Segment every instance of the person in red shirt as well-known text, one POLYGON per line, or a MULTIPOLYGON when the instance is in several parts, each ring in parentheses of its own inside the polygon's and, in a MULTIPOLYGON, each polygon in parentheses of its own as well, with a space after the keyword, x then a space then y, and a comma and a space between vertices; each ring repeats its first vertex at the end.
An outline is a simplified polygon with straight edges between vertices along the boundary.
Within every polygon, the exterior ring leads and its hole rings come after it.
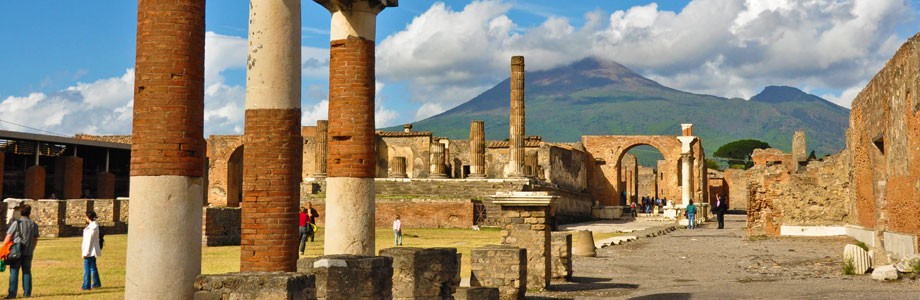
POLYGON ((301 255, 303 255, 305 250, 305 246, 308 236, 310 236, 312 231, 312 227, 310 223, 310 218, 307 212, 307 208, 301 207, 299 214, 299 231, 300 237, 299 250, 301 255))

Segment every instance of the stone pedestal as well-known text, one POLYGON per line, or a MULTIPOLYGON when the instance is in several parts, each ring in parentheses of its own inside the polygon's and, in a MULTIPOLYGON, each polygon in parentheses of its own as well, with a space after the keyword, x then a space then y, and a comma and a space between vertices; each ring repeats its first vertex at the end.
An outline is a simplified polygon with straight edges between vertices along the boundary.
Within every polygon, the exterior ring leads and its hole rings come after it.
POLYGON ((447 178, 445 160, 445 145, 439 142, 432 142, 430 149, 430 178, 447 178))
POLYGON ((455 248, 426 248, 399 247, 380 250, 380 256, 391 257, 393 262, 393 299, 449 299, 454 293, 460 284, 460 261, 455 248))
POLYGON ((25 180, 25 187, 24 198, 29 199, 36 199, 34 200, 45 198, 46 169, 42 166, 33 166, 26 169, 25 180))
POLYGON ((527 249, 504 245, 489 245, 471 250, 471 274, 470 283, 471 287, 493 287, 499 289, 499 299, 506 300, 513 300, 524 299, 527 289, 527 249))
POLYGON ((393 158, 393 159, 390 163, 390 171, 389 178, 407 178, 406 165, 406 158, 404 157, 398 156, 393 158))
POLYGON ((378 299, 392 299, 393 295, 393 258, 381 256, 332 255, 299 259, 296 272, 315 275, 316 299, 325 300, 378 299))
POLYGON ((568 232, 551 232, 551 267, 552 273, 550 278, 554 281, 566 281, 570 279, 573 273, 572 264, 572 234, 568 232))
POLYGON ((523 248, 527 249, 528 286, 532 289, 547 289, 551 280, 551 246, 550 231, 548 219, 550 209, 557 197, 550 195, 546 192, 512 192, 510 193, 499 193, 492 196, 494 204, 501 206, 502 244, 523 248))
POLYGON ((484 121, 471 121, 470 138, 470 171, 469 178, 485 178, 485 150, 484 127, 484 121))
POLYGON ((272 300, 305 299, 316 299, 315 279, 313 275, 291 272, 246 272, 244 273, 234 273, 211 275, 199 275, 194 284, 196 291, 194 295, 194 300, 249 299, 272 300))
POLYGON ((580 230, 575 232, 574 239, 578 241, 575 244, 574 249, 572 253, 573 255, 583 257, 596 257, 596 248, 592 232, 587 230, 580 230))

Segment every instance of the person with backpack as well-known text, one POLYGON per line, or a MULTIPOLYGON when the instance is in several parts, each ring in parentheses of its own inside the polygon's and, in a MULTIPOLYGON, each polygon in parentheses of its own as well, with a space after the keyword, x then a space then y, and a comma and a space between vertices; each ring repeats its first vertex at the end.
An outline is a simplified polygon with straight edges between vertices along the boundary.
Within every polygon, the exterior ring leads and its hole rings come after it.
POLYGON ((22 271, 22 275, 23 297, 31 297, 32 285, 31 267, 33 258, 34 250, 37 244, 39 233, 38 225, 30 219, 31 211, 31 205, 24 204, 19 207, 20 218, 10 223, 4 243, 12 243, 11 252, 7 258, 10 269, 10 276, 7 300, 15 298, 17 294, 19 274, 20 268, 22 271))
POLYGON ((98 215, 93 211, 89 211, 85 214, 87 225, 83 232, 82 247, 82 255, 84 262, 84 268, 83 283, 81 289, 85 291, 101 287, 100 278, 97 265, 97 257, 101 255, 102 244, 101 241, 101 229, 96 220, 98 215))

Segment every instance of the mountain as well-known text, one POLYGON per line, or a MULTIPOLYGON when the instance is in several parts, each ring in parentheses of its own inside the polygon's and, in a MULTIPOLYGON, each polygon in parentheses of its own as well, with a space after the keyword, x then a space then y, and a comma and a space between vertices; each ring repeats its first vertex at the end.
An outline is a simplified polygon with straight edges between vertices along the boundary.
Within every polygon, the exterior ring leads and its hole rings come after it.
MULTIPOLYGON (((577 142, 584 135, 679 135, 681 123, 694 123, 694 133, 702 138, 704 147, 710 156, 721 145, 740 139, 758 139, 785 151, 789 151, 794 130, 806 130, 809 151, 815 150, 818 155, 838 153, 845 146, 845 131, 848 125, 849 110, 795 88, 772 86, 748 100, 690 93, 667 87, 644 77, 615 62, 594 58, 587 58, 569 65, 548 70, 525 73, 526 135, 541 135, 544 141, 563 142, 577 142)), ((501 140, 508 137, 510 78, 505 80, 465 103, 435 116, 413 123, 415 129, 454 139, 468 139, 470 120, 485 120, 486 139, 501 140)), ((639 158, 647 165, 655 160, 639 158)), ((398 131, 398 127, 383 129, 398 131)))

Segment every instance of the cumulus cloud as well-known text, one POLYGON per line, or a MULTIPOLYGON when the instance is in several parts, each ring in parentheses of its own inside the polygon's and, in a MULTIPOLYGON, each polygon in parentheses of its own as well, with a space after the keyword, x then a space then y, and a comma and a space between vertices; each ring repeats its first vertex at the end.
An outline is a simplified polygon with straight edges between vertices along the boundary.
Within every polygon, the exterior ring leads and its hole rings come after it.
POLYGON ((467 100, 508 76, 508 65, 511 55, 526 55, 529 72, 567 64, 585 57, 592 56, 615 60, 660 83, 679 89, 728 97, 749 98, 768 85, 790 85, 802 88, 841 91, 824 95, 847 107, 853 95, 890 57, 903 40, 896 32, 897 26, 911 17, 912 8, 903 0, 823 0, 805 1, 783 0, 693 0, 679 12, 661 10, 655 3, 612 12, 593 11, 586 13, 582 25, 576 26, 566 18, 549 16, 538 26, 523 29, 507 16, 512 4, 499 0, 474 1, 458 10, 439 2, 414 19, 403 30, 385 38, 377 48, 379 79, 385 81, 409 81, 412 100, 420 105, 415 117, 422 118, 439 113, 467 100))
POLYGON ((315 125, 318 120, 328 120, 328 110, 329 104, 328 100, 325 99, 312 106, 306 107, 302 109, 302 117, 301 124, 304 126, 310 126, 315 125))

